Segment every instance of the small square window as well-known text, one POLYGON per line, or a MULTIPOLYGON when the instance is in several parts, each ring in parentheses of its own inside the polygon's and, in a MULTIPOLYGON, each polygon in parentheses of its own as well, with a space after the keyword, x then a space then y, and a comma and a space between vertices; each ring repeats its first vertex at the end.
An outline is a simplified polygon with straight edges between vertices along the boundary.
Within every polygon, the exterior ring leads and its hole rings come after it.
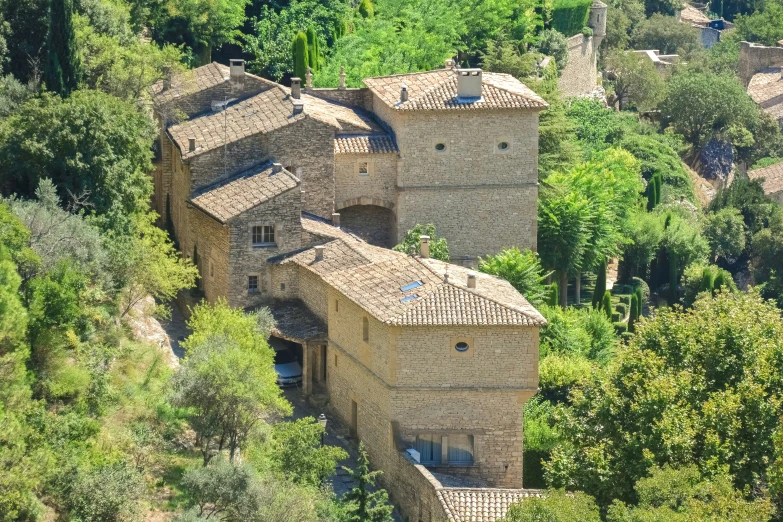
POLYGON ((266 246, 275 244, 275 231, 274 226, 268 225, 261 226, 252 226, 252 246, 266 246))
POLYGON ((360 162, 358 167, 358 171, 360 176, 369 176, 369 166, 367 162, 360 162))
POLYGON ((285 283, 281 283, 280 285, 280 289, 281 291, 285 291, 286 287, 285 283))
POLYGON ((250 275, 252 276, 248 276, 248 292, 251 293, 257 293, 258 291, 258 276, 256 275, 250 275))

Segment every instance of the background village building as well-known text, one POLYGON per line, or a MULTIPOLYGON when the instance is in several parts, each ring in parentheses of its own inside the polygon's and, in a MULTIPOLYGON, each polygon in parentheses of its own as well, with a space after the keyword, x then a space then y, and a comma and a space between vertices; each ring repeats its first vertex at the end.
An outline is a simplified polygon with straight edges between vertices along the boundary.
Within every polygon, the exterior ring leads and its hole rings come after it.
POLYGON ((160 128, 160 152, 155 175, 155 205, 173 232, 183 253, 197 263, 206 300, 225 298, 232 307, 270 306, 277 323, 273 335, 299 346, 303 369, 303 394, 325 394, 333 410, 366 445, 373 465, 384 471, 385 485, 409 520, 497 520, 514 500, 538 493, 522 490, 523 436, 522 407, 538 390, 538 330, 546 321, 508 282, 458 266, 510 246, 536 248, 538 113, 548 105, 512 76, 454 67, 450 61, 440 70, 365 80, 365 89, 314 89, 293 78, 291 89, 246 73, 240 60, 227 67, 213 63, 155 86, 155 105, 160 128), (418 223, 433 223, 449 241, 453 264, 430 259, 428 239, 422 238, 421 257, 388 250, 404 232, 418 223))
POLYGON ((783 204, 783 161, 770 166, 749 171, 748 176, 751 180, 758 179, 763 180, 763 186, 765 194, 779 203, 783 204))
POLYGON ((756 103, 767 113, 783 127, 783 39, 774 48, 742 41, 740 45, 739 68, 739 76, 747 87, 747 92, 756 103))
POLYGON ((675 15, 681 22, 691 26, 699 30, 701 43, 704 47, 708 49, 720 42, 722 31, 733 28, 735 25, 722 18, 718 19, 712 19, 706 16, 702 11, 687 3, 685 3, 682 10, 676 12, 675 15))
POLYGON ((592 95, 599 87, 599 78, 597 66, 598 51, 602 42, 606 35, 606 28, 607 6, 599 0, 595 0, 590 9, 588 20, 588 26, 592 31, 592 35, 577 34, 567 39, 568 51, 568 60, 558 80, 558 85, 561 92, 566 96, 574 97, 592 95))

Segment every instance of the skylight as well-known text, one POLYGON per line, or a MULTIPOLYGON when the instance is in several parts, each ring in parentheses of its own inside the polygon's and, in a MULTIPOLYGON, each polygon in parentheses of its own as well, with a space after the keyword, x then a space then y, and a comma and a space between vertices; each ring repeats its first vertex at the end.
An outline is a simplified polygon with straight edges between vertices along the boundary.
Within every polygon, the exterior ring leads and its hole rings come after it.
POLYGON ((415 281, 399 288, 403 292, 404 292, 417 288, 423 285, 424 284, 423 282, 419 280, 420 281, 415 281))
POLYGON ((416 299, 419 297, 418 294, 411 294, 411 295, 404 297, 401 300, 402 303, 406 303, 416 299))

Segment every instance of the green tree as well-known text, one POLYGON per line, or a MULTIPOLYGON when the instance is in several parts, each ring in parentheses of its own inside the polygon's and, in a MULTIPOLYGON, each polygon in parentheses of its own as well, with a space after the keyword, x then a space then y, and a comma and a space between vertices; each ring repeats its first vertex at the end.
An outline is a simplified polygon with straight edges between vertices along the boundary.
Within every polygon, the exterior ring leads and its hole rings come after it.
POLYGON ((597 277, 595 287, 593 292, 592 305, 593 308, 597 308, 600 304, 607 287, 607 263, 605 258, 598 266, 596 273, 597 277))
POLYGON ((701 44, 699 31, 687 24, 681 24, 674 16, 666 16, 656 13, 646 20, 640 22, 632 32, 632 45, 634 49, 645 50, 658 50, 663 54, 678 54, 688 57, 703 49, 701 44))
POLYGON ((430 237, 430 257, 438 260, 445 261, 449 261, 449 252, 446 238, 442 237, 438 237, 434 224, 422 225, 418 224, 412 229, 408 230, 400 243, 393 248, 393 250, 411 255, 420 255, 420 237, 423 235, 430 237))
POLYGON ((214 304, 202 303, 193 308, 187 324, 193 333, 181 344, 187 350, 194 349, 211 337, 217 336, 226 337, 240 346, 245 351, 259 351, 271 356, 271 352, 267 352, 268 345, 267 341, 274 326, 274 322, 268 309, 264 308, 252 313, 247 313, 240 309, 229 307, 224 299, 218 299, 214 304))
POLYGON ((558 305, 560 297, 559 292, 558 286, 557 282, 552 282, 548 287, 546 302, 547 305, 553 307, 558 305))
POLYGON ((47 57, 46 36, 48 31, 49 13, 49 2, 45 0, 3 0, 0 4, 0 16, 8 26, 9 31, 5 38, 8 46, 8 62, 3 69, 23 83, 40 80, 39 75, 47 57))
POLYGON ((568 45, 565 36, 556 30, 553 29, 542 31, 539 35, 536 45, 536 49, 541 53, 553 57, 555 60, 558 71, 561 74, 568 62, 568 45))
POLYGON ((580 492, 570 493, 558 489, 546 491, 543 497, 532 497, 511 505, 505 517, 498 522, 571 522, 575 521, 586 522, 601 522, 599 509, 591 497, 580 492))
POLYGON ((730 258, 739 256, 745 250, 746 238, 744 219, 739 209, 728 207, 705 216, 704 233, 710 245, 712 258, 730 258))
POLYGON ((612 320, 613 312, 612 304, 611 299, 611 294, 608 290, 604 294, 602 301, 602 310, 609 320, 612 320))
POLYGON ((359 4, 358 10, 360 15, 364 18, 372 18, 374 15, 374 7, 371 0, 361 0, 359 4))
POLYGON ((630 241, 623 246, 622 262, 620 268, 620 279, 624 282, 630 282, 634 276, 646 277, 648 267, 658 252, 662 243, 664 235, 663 219, 660 214, 639 211, 629 215, 624 224, 624 232, 630 241))
POLYGON ((132 214, 147 211, 152 189, 151 179, 148 173, 151 169, 151 146, 156 130, 149 118, 138 111, 134 106, 101 92, 79 90, 64 100, 52 95, 46 95, 30 100, 21 109, 0 123, 0 169, 3 174, 0 184, 5 192, 31 198, 43 177, 51 179, 68 205, 77 208, 81 205, 93 210, 102 217, 105 228, 117 229, 129 226, 132 214))
POLYGON ((635 293, 631 295, 630 308, 630 312, 628 320, 628 332, 635 332, 635 323, 638 319, 640 314, 640 305, 638 297, 635 293))
POLYGON ((294 58, 294 64, 293 71, 294 77, 305 78, 306 73, 306 69, 310 61, 307 40, 307 36, 304 31, 299 31, 294 37, 292 49, 294 58))
POLYGON ((321 441, 324 429, 317 420, 311 417, 307 417, 291 422, 279 422, 273 426, 272 435, 274 450, 272 455, 277 468, 294 482, 305 485, 319 486, 334 473, 337 462, 349 456, 343 449, 337 447, 322 445, 321 441))
POLYGON ((479 259, 479 271, 505 279, 534 305, 540 304, 545 300, 546 294, 545 280, 548 275, 544 274, 537 255, 529 250, 521 251, 515 247, 503 251, 498 254, 479 259))
MULTIPOLYGON (((768 463, 775 459, 773 435, 779 428, 781 383, 777 377, 783 354, 783 320, 778 309, 752 293, 723 293, 698 299, 690 310, 662 308, 638 327, 635 335, 604 372, 597 372, 584 384, 571 393, 572 406, 559 412, 555 419, 563 438, 546 467, 547 478, 554 487, 567 484, 594 496, 600 505, 608 506, 614 499, 633 503, 637 498, 632 486, 657 466, 694 464, 713 473, 726 469, 735 486, 740 489, 766 481, 768 463)), ((759 489, 752 497, 762 496, 759 489)))
POLYGON ((542 357, 552 354, 575 354, 603 364, 609 361, 613 356, 616 343, 613 327, 611 321, 602 310, 594 310, 590 308, 579 308, 569 307, 564 310, 556 306, 541 306, 541 312, 547 320, 547 325, 540 330, 540 353, 542 357))
POLYGON ((783 3, 778 0, 770 0, 763 3, 761 9, 738 16, 735 21, 737 33, 742 40, 759 43, 769 46, 775 46, 783 37, 783 3))
POLYGON ((615 99, 619 104, 621 110, 626 109, 625 100, 641 111, 645 111, 655 108, 662 99, 665 93, 665 85, 663 77, 657 70, 654 64, 645 56, 639 53, 623 51, 610 51, 605 60, 605 66, 612 79, 612 84, 615 94, 615 99))
POLYGON ((64 96, 68 95, 77 88, 79 80, 79 65, 73 25, 73 7, 72 0, 52 0, 50 5, 49 18, 49 26, 47 38, 47 59, 44 71, 44 80, 49 90, 64 96))
POLYGON ((244 349, 240 343, 227 336, 214 336, 197 345, 190 344, 188 354, 181 368, 172 379, 172 403, 191 410, 190 421, 199 438, 204 465, 208 464, 217 452, 228 448, 231 462, 245 443, 252 429, 258 424, 262 417, 271 413, 290 413, 291 406, 281 397, 272 363, 273 352, 265 343, 250 350, 244 349))
POLYGON ((375 485, 378 476, 383 472, 379 471, 370 471, 369 460, 364 444, 360 441, 359 450, 359 458, 356 471, 348 468, 343 468, 347 473, 358 485, 343 495, 342 501, 347 507, 346 522, 391 522, 393 508, 388 502, 388 494, 385 489, 381 488, 374 491, 369 490, 375 485))
POLYGON ((68 501, 72 515, 85 522, 136 522, 144 519, 141 501, 146 485, 143 477, 135 468, 123 461, 102 466, 90 471, 79 473, 69 495, 68 501))
POLYGON ((319 70, 319 59, 320 55, 318 37, 314 27, 310 26, 307 30, 308 56, 308 63, 313 72, 319 70))
POLYGON ((160 43, 181 43, 172 36, 182 37, 176 33, 181 32, 180 26, 184 25, 188 38, 192 43, 193 50, 198 57, 197 64, 202 65, 210 63, 212 50, 225 44, 237 42, 240 35, 239 27, 245 22, 245 9, 251 0, 168 0, 165 4, 168 15, 162 22, 162 26, 154 27, 153 34, 160 43))

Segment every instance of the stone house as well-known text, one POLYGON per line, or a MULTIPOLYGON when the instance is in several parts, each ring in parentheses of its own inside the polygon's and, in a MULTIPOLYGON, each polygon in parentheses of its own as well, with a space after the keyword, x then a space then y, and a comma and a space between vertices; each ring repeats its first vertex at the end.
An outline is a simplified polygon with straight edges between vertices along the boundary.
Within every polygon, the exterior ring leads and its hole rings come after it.
POLYGON ((535 494, 522 490, 523 406, 538 389, 538 330, 546 321, 508 282, 469 270, 476 258, 512 246, 536 248, 538 113, 547 103, 511 76, 455 67, 450 62, 436 71, 368 79, 362 89, 314 89, 295 78, 290 88, 245 73, 243 61, 232 61, 230 68, 213 63, 155 86, 154 102, 160 129, 153 205, 173 230, 182 252, 197 263, 206 300, 225 298, 232 307, 270 306, 277 323, 273 335, 297 346, 303 369, 303 394, 325 394, 332 409, 367 446, 373 466, 384 470, 385 484, 405 516, 415 521, 496 520, 512 500, 535 494), (428 239, 423 238, 421 256, 410 256, 387 249, 416 223, 434 223, 449 242, 453 264, 430 259, 428 239), (467 493, 489 506, 482 518, 475 518, 462 501, 467 493))
POLYGON ((770 47, 742 41, 740 45, 739 68, 739 75, 744 84, 747 85, 747 91, 753 100, 783 128, 783 39, 776 46, 770 47))
POLYGON ((752 180, 758 179, 762 181, 765 194, 782 205, 783 203, 783 161, 763 168, 754 169, 748 172, 748 177, 752 180))
POLYGON ((599 0, 594 0, 591 6, 588 17, 588 26, 592 31, 592 35, 587 36, 581 33, 574 35, 567 39, 568 60, 558 81, 559 88, 566 97, 589 96, 599 90, 599 78, 597 66, 598 53, 601 44, 606 35, 607 5, 599 0))

